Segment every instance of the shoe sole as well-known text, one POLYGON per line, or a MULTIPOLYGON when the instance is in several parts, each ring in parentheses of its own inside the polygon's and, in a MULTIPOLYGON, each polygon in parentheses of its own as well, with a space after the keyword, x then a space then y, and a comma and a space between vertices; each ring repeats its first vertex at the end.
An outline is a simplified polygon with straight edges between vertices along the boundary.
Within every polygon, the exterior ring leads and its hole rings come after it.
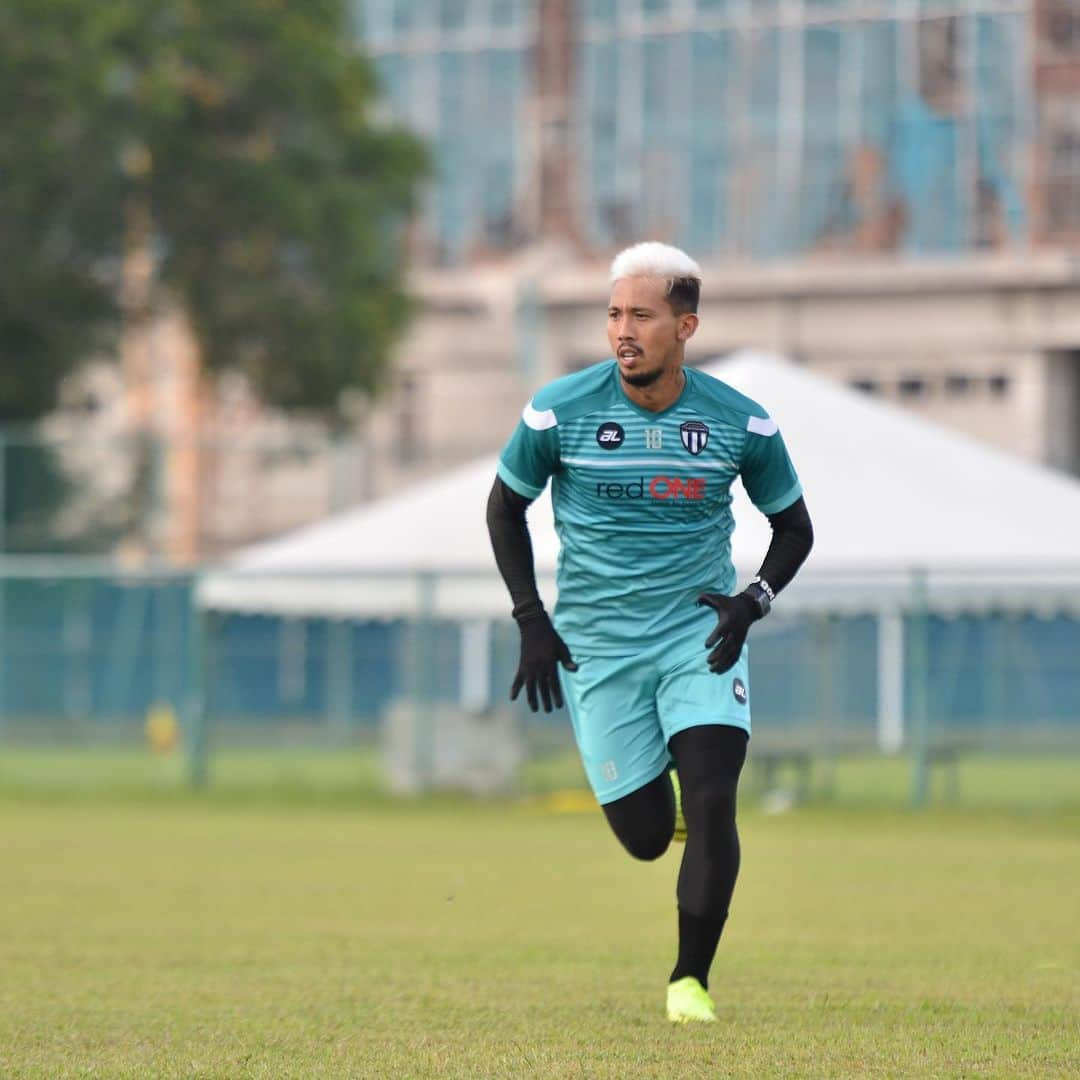
POLYGON ((677 1024, 710 1023, 714 1023, 718 1022, 715 1016, 709 1017, 687 1016, 673 1016, 669 1013, 667 1017, 670 1023, 677 1024))

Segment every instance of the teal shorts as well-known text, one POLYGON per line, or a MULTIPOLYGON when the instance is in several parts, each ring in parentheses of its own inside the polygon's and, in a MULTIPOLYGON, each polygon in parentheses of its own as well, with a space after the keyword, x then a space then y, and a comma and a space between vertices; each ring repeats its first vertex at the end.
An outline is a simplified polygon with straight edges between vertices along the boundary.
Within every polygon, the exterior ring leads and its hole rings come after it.
POLYGON ((736 665, 720 676, 708 669, 704 640, 710 630, 705 626, 645 648, 631 657, 573 656, 579 667, 575 673, 559 668, 562 689, 589 782, 600 804, 610 803, 642 787, 671 766, 667 744, 675 734, 690 727, 715 724, 736 726, 750 733, 748 650, 745 644, 736 665))

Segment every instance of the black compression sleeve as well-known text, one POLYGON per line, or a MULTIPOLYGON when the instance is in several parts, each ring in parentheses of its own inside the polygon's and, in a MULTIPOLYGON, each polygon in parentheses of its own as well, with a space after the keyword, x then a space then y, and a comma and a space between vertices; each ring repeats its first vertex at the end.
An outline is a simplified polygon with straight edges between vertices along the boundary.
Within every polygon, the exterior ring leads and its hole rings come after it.
POLYGON ((813 542, 813 528, 804 500, 801 496, 795 503, 780 512, 767 516, 773 531, 772 539, 758 575, 777 593, 791 581, 811 550, 813 542))
POLYGON ((531 501, 514 491, 497 476, 488 498, 486 518, 490 539, 499 571, 510 593, 515 617, 542 607, 536 583, 532 545, 526 521, 526 509, 531 501))

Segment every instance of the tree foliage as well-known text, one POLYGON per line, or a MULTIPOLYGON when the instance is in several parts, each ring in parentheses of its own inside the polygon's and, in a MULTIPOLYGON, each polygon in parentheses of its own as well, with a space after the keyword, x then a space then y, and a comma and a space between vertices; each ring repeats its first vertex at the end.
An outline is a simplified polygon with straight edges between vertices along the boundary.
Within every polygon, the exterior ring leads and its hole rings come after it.
POLYGON ((53 406, 59 381, 91 351, 105 343, 103 336, 117 320, 116 261, 122 239, 123 180, 115 158, 116 135, 108 131, 106 95, 107 58, 93 40, 79 41, 90 13, 77 11, 78 4, 51 1, 9 0, 0 7, 0 300, 0 423, 35 419, 53 406))
POLYGON ((286 409, 337 419, 344 388, 376 391, 385 372, 388 348, 408 312, 402 289, 401 231, 425 168, 424 152, 413 137, 375 122, 376 87, 371 67, 357 52, 348 30, 344 0, 158 0, 6 0, 0 11, 0 97, 6 120, 0 127, 0 421, 38 417, 53 405, 58 379, 115 336, 120 322, 123 252, 132 243, 149 242, 154 259, 154 304, 178 303, 187 309, 208 370, 242 369, 265 400, 286 409))

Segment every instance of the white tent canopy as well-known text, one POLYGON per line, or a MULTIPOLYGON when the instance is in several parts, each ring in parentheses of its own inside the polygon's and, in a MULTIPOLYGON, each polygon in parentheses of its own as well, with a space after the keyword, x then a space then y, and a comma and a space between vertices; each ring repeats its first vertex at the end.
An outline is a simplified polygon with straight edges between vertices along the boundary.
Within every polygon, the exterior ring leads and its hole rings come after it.
MULTIPOLYGON (((745 351, 703 368, 761 403, 778 422, 803 483, 817 538, 810 561, 778 605, 787 610, 895 611, 924 599, 935 609, 1080 607, 1080 481, 1013 457, 877 399, 855 392, 774 355, 745 351)), ((200 582, 200 603, 219 610, 379 618, 420 613, 461 618, 507 614, 509 600, 494 567, 485 525, 485 505, 498 460, 492 454, 406 492, 240 552, 200 582)), ((733 555, 743 581, 755 572, 769 543, 769 525, 736 485, 733 555)), ((552 600, 557 545, 547 492, 530 510, 530 526, 541 589, 552 600)))

